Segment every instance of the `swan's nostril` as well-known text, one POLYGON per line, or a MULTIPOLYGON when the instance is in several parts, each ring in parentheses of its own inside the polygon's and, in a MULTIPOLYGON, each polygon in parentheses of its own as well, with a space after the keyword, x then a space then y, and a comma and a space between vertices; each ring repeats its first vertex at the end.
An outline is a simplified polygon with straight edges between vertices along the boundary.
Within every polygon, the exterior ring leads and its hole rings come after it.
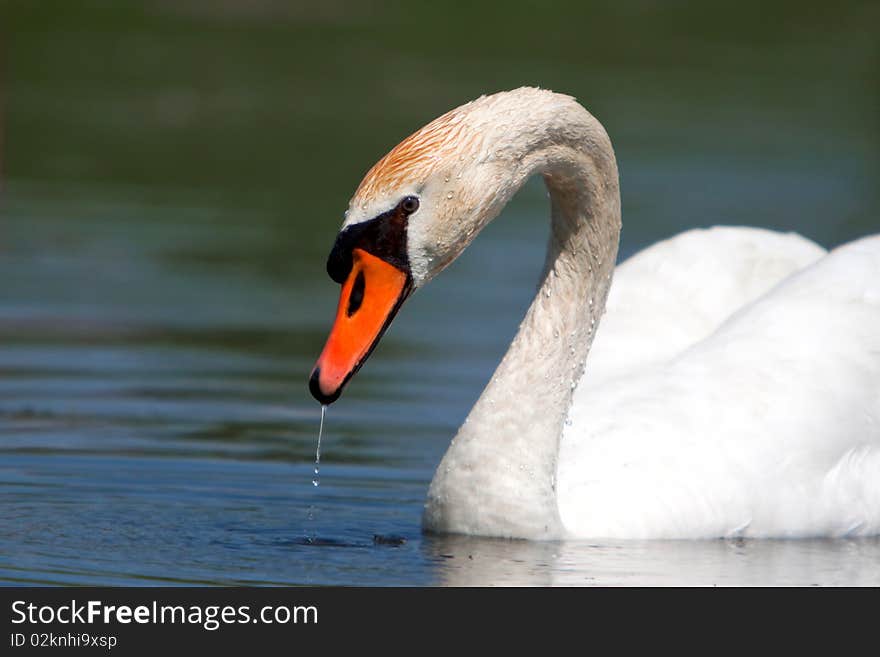
POLYGON ((349 318, 361 307, 364 298, 365 290, 365 277, 362 269, 357 275, 350 294, 346 313, 349 318))

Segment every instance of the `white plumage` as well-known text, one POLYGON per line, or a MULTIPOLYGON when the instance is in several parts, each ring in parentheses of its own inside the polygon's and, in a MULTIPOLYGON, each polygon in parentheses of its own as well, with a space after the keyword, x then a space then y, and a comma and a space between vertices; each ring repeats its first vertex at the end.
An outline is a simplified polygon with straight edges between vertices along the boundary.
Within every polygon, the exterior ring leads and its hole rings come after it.
POLYGON ((551 197, 551 228, 545 268, 536 295, 508 351, 443 458, 430 486, 423 522, 430 531, 542 539, 581 537, 630 538, 778 537, 880 534, 880 237, 865 238, 828 252, 800 236, 748 228, 694 230, 652 246, 614 269, 621 221, 617 166, 610 140, 599 122, 569 96, 525 88, 481 98, 444 115, 403 142, 370 171, 350 204, 346 226, 380 215, 408 194, 421 198, 421 208, 408 219, 407 254, 414 287, 424 285, 460 253, 531 175, 542 175, 551 197))
POLYGON ((573 535, 621 537, 806 536, 870 535, 880 533, 880 237, 866 238, 821 256, 821 249, 797 236, 730 228, 685 234, 650 248, 618 267, 607 310, 582 381, 573 398, 560 446, 558 500, 563 524, 573 535))

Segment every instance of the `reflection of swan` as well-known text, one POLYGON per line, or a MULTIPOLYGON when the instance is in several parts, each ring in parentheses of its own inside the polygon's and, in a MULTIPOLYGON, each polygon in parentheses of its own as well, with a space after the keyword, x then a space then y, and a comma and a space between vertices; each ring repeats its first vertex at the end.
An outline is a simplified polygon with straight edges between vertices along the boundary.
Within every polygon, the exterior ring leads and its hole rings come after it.
POLYGON ((874 538, 843 540, 812 539, 799 541, 780 540, 668 541, 626 541, 594 543, 587 541, 513 541, 454 535, 427 535, 422 539, 421 550, 436 576, 432 583, 453 586, 696 586, 712 585, 743 586, 880 586, 880 570, 876 566, 880 557, 880 541, 874 538))
POLYGON ((309 382, 313 394, 324 403, 333 402, 369 354, 406 297, 452 262, 532 174, 541 173, 551 196, 551 233, 540 288, 503 360, 451 444, 431 483, 424 516, 425 527, 433 531, 529 538, 862 535, 880 533, 880 237, 864 239, 826 253, 803 238, 752 229, 730 228, 688 233, 656 245, 618 267, 609 297, 620 228, 618 173, 610 142, 602 126, 572 98, 536 89, 521 89, 482 98, 449 112, 402 142, 370 170, 355 194, 327 265, 330 275, 343 286, 336 322, 309 382), (608 314, 583 381, 584 363, 608 297, 608 314))

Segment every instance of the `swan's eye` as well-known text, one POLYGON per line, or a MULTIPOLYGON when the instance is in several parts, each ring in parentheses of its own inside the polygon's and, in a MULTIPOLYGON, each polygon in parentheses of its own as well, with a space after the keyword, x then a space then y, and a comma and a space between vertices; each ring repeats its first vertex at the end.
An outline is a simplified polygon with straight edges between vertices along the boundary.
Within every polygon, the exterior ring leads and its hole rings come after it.
POLYGON ((418 198, 414 196, 407 196, 400 202, 400 206, 403 211, 407 214, 411 214, 418 210, 420 203, 418 198))

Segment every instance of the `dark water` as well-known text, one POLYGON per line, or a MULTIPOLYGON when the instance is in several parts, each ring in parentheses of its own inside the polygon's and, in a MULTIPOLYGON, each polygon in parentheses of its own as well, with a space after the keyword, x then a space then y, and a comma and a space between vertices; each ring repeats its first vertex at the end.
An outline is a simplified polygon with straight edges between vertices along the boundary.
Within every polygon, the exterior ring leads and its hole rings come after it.
POLYGON ((422 536, 419 521, 427 484, 448 442, 505 349, 530 298, 541 262, 547 209, 540 185, 531 183, 454 267, 411 300, 342 400, 329 409, 322 448, 321 486, 311 485, 320 409, 307 393, 306 378, 326 335, 339 290, 324 273, 324 260, 349 197, 365 168, 400 138, 440 112, 481 93, 531 83, 573 93, 605 123, 615 143, 621 168, 624 211, 623 255, 687 227, 725 222, 799 231, 828 247, 880 229, 876 7, 858 3, 808 12, 795 3, 771 10, 747 3, 725 13, 662 12, 651 3, 574 4, 536 15, 530 5, 510 5, 503 19, 481 10, 338 3, 305 12, 277 2, 205 3, 149 2, 137 10, 101 3, 26 3, 6 8, 1 31, 5 44, 0 263, 0 579, 6 583, 92 584, 880 584, 879 540, 727 542, 547 543, 422 536))

